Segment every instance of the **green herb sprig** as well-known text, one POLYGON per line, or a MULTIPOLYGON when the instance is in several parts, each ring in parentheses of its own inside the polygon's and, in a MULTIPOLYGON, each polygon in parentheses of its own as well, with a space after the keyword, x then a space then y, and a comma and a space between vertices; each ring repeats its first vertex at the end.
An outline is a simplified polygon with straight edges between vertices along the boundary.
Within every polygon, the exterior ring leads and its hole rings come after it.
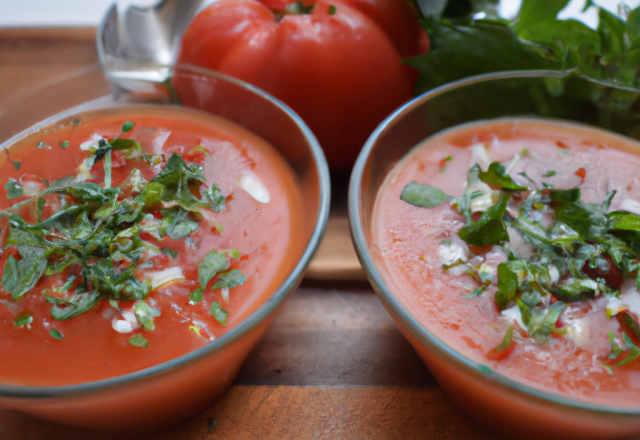
MULTIPOLYGON (((640 216, 624 211, 608 211, 616 192, 612 191, 599 205, 583 204, 580 200, 580 188, 573 188, 565 190, 539 187, 531 178, 532 188, 516 184, 499 162, 492 162, 485 173, 476 165, 469 170, 467 188, 462 196, 454 199, 437 188, 413 182, 407 184, 401 196, 402 200, 419 207, 434 208, 446 200, 467 218, 468 224, 458 232, 459 238, 472 246, 501 246, 508 257, 497 269, 495 302, 502 310, 516 305, 521 313, 526 332, 540 344, 548 344, 552 333, 562 334, 566 331, 558 327, 559 319, 567 303, 590 300, 598 295, 609 297, 619 297, 622 278, 635 279, 640 289, 640 216), (487 209, 473 222, 470 208, 472 199, 486 196, 487 190, 495 194, 498 201, 487 209), (517 254, 509 245, 509 229, 518 235, 535 250, 527 259, 517 254), (552 218, 551 226, 540 221, 546 215, 552 218), (479 181, 489 185, 486 190, 477 190, 479 181), (516 194, 518 202, 513 201, 516 194)), ((615 355, 624 357, 613 366, 621 366, 640 357, 640 352, 623 331, 624 342, 628 349, 615 355)), ((621 311, 620 315, 629 333, 640 339, 640 326, 629 313, 621 311)), ((464 298, 472 298, 486 290, 488 280, 475 275, 477 270, 468 263, 458 262, 472 268, 469 273, 480 287, 464 298)))
MULTIPOLYGON (((136 140, 117 138, 111 140, 100 139, 96 147, 89 150, 85 162, 88 173, 102 160, 106 178, 103 186, 91 181, 83 181, 86 175, 71 176, 52 182, 44 181, 47 188, 0 213, 0 218, 8 217, 9 228, 4 247, 16 249, 19 259, 10 254, 3 268, 1 286, 18 302, 44 277, 56 274, 69 274, 67 282, 62 287, 43 290, 43 299, 52 305, 51 314, 55 320, 66 320, 90 310, 101 300, 117 300, 134 301, 135 314, 144 330, 151 331, 155 328, 154 319, 160 312, 144 302, 153 286, 147 281, 141 281, 134 275, 138 269, 153 266, 150 257, 162 251, 172 258, 179 257, 175 249, 163 248, 143 237, 143 233, 150 235, 159 243, 166 235, 175 240, 186 239, 199 228, 202 217, 199 210, 206 208, 218 212, 224 209, 226 199, 215 185, 206 186, 202 167, 197 164, 186 164, 179 154, 172 154, 161 171, 147 182, 138 168, 134 168, 127 179, 116 188, 111 185, 111 154, 115 151, 126 151, 125 159, 158 162, 157 158, 133 153, 142 149, 136 140), (37 203, 37 220, 33 223, 22 217, 19 208, 28 203, 37 203), (46 218, 42 218, 47 197, 56 197, 61 203, 59 208, 46 218)), ((211 251, 200 264, 199 271, 201 286, 196 296, 199 301, 208 283, 215 278, 211 290, 224 289, 223 296, 228 296, 228 289, 244 284, 246 277, 239 269, 230 269, 229 258, 237 259, 241 253, 236 250, 211 251)), ((18 181, 9 178, 5 186, 9 198, 23 197, 23 191, 18 181)), ((132 346, 147 347, 146 339, 140 334, 129 339, 132 346)), ((224 324, 226 311, 222 309, 212 314, 217 321, 224 324)), ((122 133, 130 132, 135 124, 129 121, 122 126, 122 133)), ((61 334, 57 331, 50 333, 57 339, 62 339, 61 334)), ((22 319, 15 325, 25 325, 26 320, 22 319)))

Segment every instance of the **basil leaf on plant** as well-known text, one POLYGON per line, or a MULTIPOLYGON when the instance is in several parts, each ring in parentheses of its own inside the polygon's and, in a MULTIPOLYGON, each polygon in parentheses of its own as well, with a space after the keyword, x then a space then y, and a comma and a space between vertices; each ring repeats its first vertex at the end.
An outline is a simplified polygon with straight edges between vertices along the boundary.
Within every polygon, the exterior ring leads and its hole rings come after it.
POLYGON ((458 79, 485 73, 513 70, 530 70, 552 68, 560 63, 545 59, 535 45, 524 45, 507 23, 487 20, 439 20, 430 17, 422 20, 421 24, 429 36, 430 48, 428 53, 406 60, 405 63, 417 68, 420 73, 417 88, 417 94, 458 79))
POLYGON ((128 341, 131 345, 135 347, 148 348, 148 342, 144 336, 140 334, 137 335, 129 338, 128 341))
POLYGON ((533 24, 550 20, 554 20, 560 11, 565 8, 569 1, 570 0, 548 0, 542 3, 535 0, 523 0, 518 17, 518 21, 516 25, 516 29, 523 29, 533 24))
POLYGON ((453 199, 452 197, 446 194, 441 190, 432 186, 424 184, 420 184, 414 181, 406 185, 401 194, 400 198, 404 201, 419 207, 432 208, 439 206, 442 202, 453 199))
POLYGON ((505 225, 503 219, 510 197, 508 192, 497 204, 485 211, 477 221, 463 228, 458 232, 458 236, 464 241, 469 244, 477 246, 498 245, 510 239, 505 225))
POLYGON ((225 325, 229 314, 226 310, 222 308, 218 302, 213 302, 211 305, 210 313, 220 324, 225 325))
POLYGON ((18 181, 12 178, 10 178, 5 185, 5 189, 7 190, 7 198, 11 199, 20 197, 23 195, 23 191, 21 186, 18 181))
POLYGON ((498 162, 492 162, 486 172, 481 171, 478 175, 479 179, 490 186, 496 186, 506 190, 516 191, 521 190, 528 190, 528 187, 520 185, 513 181, 511 177, 506 172, 505 167, 498 162))

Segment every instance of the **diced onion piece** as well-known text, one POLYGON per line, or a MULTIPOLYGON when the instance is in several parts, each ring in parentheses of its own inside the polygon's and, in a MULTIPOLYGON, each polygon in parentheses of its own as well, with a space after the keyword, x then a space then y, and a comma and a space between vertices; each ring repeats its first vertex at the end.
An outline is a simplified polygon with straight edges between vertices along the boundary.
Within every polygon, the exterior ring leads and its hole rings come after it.
POLYGON ((225 287, 221 288, 221 294, 225 302, 228 303, 230 299, 229 296, 229 287, 225 287))
POLYGON ((182 271, 181 267, 173 267, 160 271, 150 271, 146 272, 146 277, 151 283, 152 289, 155 289, 160 286, 171 281, 185 278, 182 271))
POLYGON ((270 199, 270 195, 267 189, 264 185, 253 173, 248 172, 244 172, 238 176, 238 185, 244 190, 252 197, 259 202, 264 204, 269 203, 270 199))
POLYGON ((37 178, 34 176, 23 176, 20 180, 20 185, 22 189, 23 196, 30 196, 28 197, 34 196, 44 189, 44 183, 40 180, 34 180, 37 178))
POLYGON ((500 192, 492 190, 488 185, 480 181, 478 181, 471 184, 471 186, 466 190, 472 192, 479 191, 483 194, 470 200, 469 207, 472 213, 479 212, 483 212, 487 210, 491 207, 495 205, 496 199, 500 196, 500 192))
POLYGON ((93 177, 90 172, 92 168, 94 163, 94 157, 90 157, 84 159, 80 164, 77 169, 76 176, 74 179, 74 183, 80 183, 92 179, 93 177))
POLYGON ((103 139, 104 138, 97 133, 94 133, 90 139, 80 144, 80 149, 84 151, 94 150, 98 148, 99 144, 99 141, 103 139))
POLYGON ((440 244, 438 251, 438 257, 441 263, 445 265, 451 265, 459 260, 463 261, 467 261, 467 257, 465 251, 461 246, 453 242, 447 245, 445 244, 440 244))
POLYGON ((526 331, 527 327, 524 323, 522 319, 522 315, 520 309, 518 305, 514 305, 514 306, 508 309, 503 310, 500 314, 509 320, 516 322, 521 329, 526 331))
POLYGON ((480 165, 481 168, 486 169, 490 166, 491 160, 487 152, 484 144, 476 144, 471 147, 472 156, 471 154, 471 160, 470 167, 476 164, 480 165))
POLYGON ((122 314, 123 319, 119 319, 114 317, 112 321, 112 327, 116 332, 123 333, 129 333, 136 329, 141 327, 134 312, 128 311, 123 311, 122 314))
POLYGON ((607 298, 607 307, 606 305, 607 316, 610 317, 614 316, 623 309, 621 299, 613 296, 607 298))

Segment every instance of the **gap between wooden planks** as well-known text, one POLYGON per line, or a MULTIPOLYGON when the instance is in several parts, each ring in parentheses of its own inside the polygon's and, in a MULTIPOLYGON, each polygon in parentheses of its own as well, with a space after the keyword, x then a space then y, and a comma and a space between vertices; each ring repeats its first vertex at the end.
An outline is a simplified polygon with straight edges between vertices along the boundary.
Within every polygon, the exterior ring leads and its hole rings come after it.
POLYGON ((355 281, 366 280, 366 276, 361 266, 355 251, 351 238, 348 220, 346 214, 336 213, 331 213, 324 238, 319 247, 304 276, 311 279, 328 280, 351 280, 355 281))

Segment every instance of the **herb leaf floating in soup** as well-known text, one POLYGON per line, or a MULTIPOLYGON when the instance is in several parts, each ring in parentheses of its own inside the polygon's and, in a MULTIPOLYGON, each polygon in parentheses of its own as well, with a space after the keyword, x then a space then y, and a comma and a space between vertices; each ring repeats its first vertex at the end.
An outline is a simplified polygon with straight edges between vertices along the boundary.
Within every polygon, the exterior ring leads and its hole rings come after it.
MULTIPOLYGON (((135 128, 135 124, 129 120, 122 127, 122 133, 113 139, 99 139, 96 146, 82 144, 80 148, 88 151, 76 174, 51 182, 42 179, 45 188, 37 190, 41 183, 33 184, 26 175, 21 180, 9 179, 5 185, 9 198, 26 198, 0 213, 0 219, 7 217, 9 226, 4 246, 10 253, 3 267, 1 285, 17 302, 44 277, 61 276, 66 280, 61 286, 44 289, 42 293, 44 300, 52 305, 51 315, 54 320, 64 321, 86 312, 106 298, 126 319, 120 322, 130 332, 136 322, 144 331, 155 330, 154 318, 161 312, 145 301, 150 291, 170 280, 184 278, 179 268, 170 269, 152 279, 142 277, 142 270, 154 268, 154 257, 163 253, 177 259, 179 253, 169 247, 161 248, 158 244, 166 236, 174 240, 189 240, 189 236, 200 227, 203 207, 218 213, 225 208, 225 198, 215 184, 207 184, 202 166, 196 163, 187 164, 180 154, 174 152, 166 161, 166 165, 149 180, 143 176, 164 163, 164 156, 144 154, 138 141, 119 137, 135 128), (117 160, 136 162, 136 166, 119 186, 112 187, 112 162, 116 151, 127 152, 117 160), (130 321, 114 300, 132 301, 134 313, 130 321)), ((231 259, 237 260, 241 255, 239 250, 209 251, 198 269, 201 286, 190 295, 191 302, 199 302, 210 281, 214 280, 211 289, 222 289, 222 296, 228 303, 229 289, 243 284, 247 277, 240 270, 231 268, 231 259)), ((228 313, 215 301, 210 312, 216 321, 225 326, 228 313)), ((139 334, 127 339, 132 346, 147 348, 149 342, 139 334)), ((15 326, 27 325, 32 321, 31 314, 28 318, 15 319, 15 326)), ((62 340, 61 332, 50 330, 52 337, 62 340)))
MULTIPOLYGON (((555 189, 550 184, 538 183, 521 172, 525 185, 515 181, 508 171, 527 153, 526 149, 515 156, 507 167, 498 162, 491 162, 485 172, 477 163, 469 169, 465 192, 456 199, 437 188, 413 182, 407 184, 401 196, 404 201, 420 207, 433 208, 450 199, 450 206, 465 217, 467 223, 457 234, 468 245, 471 255, 450 241, 440 243, 451 264, 442 265, 445 271, 460 266, 477 282, 478 288, 465 297, 469 299, 482 293, 492 284, 497 287, 494 300, 503 312, 519 315, 518 326, 523 337, 530 337, 540 344, 549 344, 552 334, 563 335, 567 329, 561 327, 559 320, 568 303, 587 301, 599 296, 608 298, 607 317, 617 315, 622 331, 624 347, 616 345, 614 333, 609 334, 612 348, 610 354, 598 360, 608 372, 613 373, 613 367, 627 364, 640 358, 640 348, 633 342, 640 340, 640 326, 635 317, 620 305, 620 289, 624 279, 635 279, 640 289, 640 216, 620 210, 610 212, 609 207, 617 192, 612 190, 600 204, 582 204, 579 188, 555 189), (488 246, 500 246, 508 258, 497 266, 497 279, 486 270, 485 261, 488 246), (528 252, 521 254, 509 243, 514 236, 525 243, 528 252)), ((488 354, 488 358, 499 359, 509 356, 514 328, 509 326, 501 344, 488 354)), ((550 170, 541 175, 545 178, 556 174, 550 170)), ((585 172, 575 173, 584 181, 585 172)))

